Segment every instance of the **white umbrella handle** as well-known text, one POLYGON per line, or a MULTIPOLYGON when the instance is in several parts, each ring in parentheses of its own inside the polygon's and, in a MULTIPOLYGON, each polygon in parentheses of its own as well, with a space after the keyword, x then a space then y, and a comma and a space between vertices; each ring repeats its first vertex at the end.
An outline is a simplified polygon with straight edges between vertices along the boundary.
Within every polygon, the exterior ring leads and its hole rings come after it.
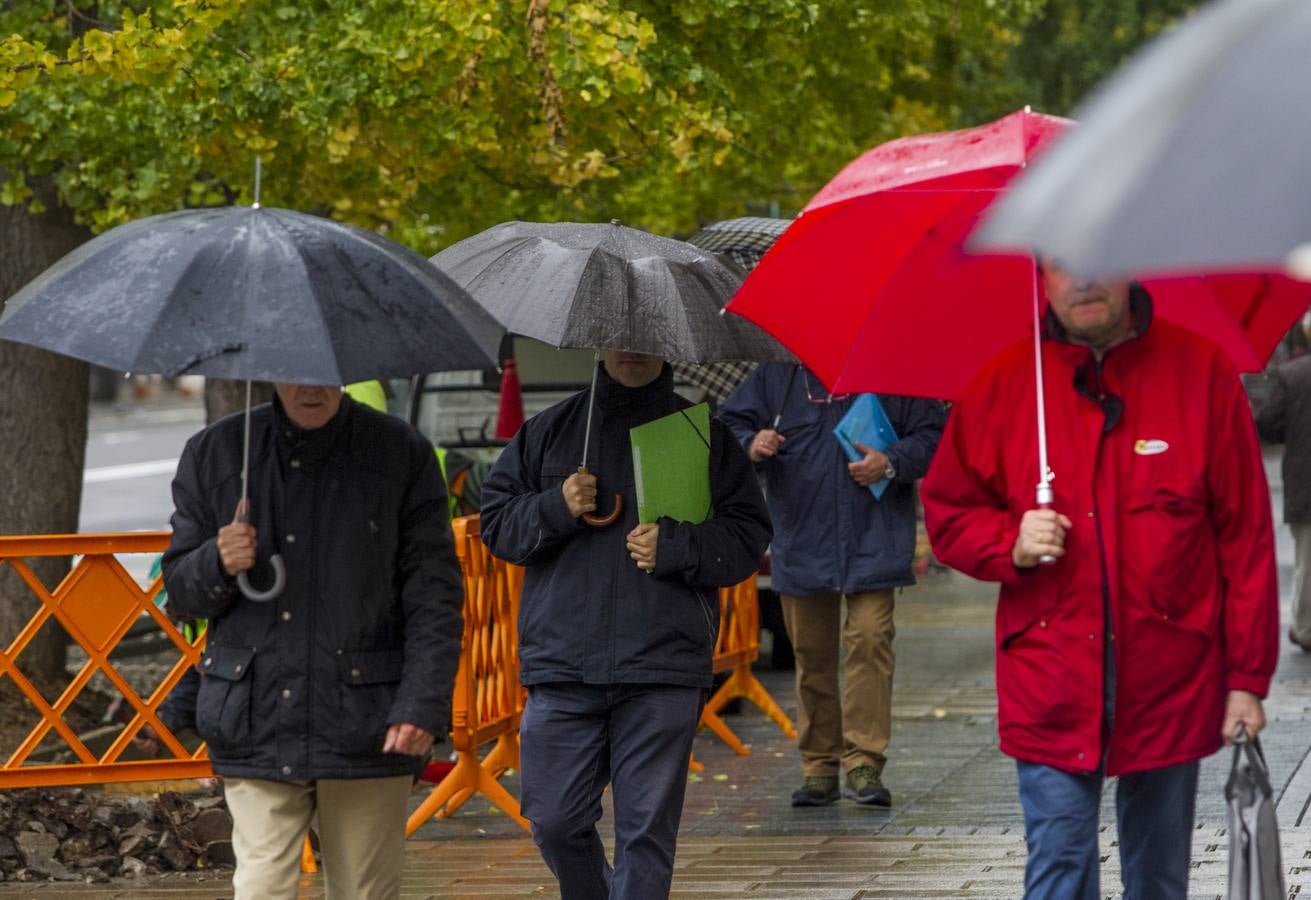
POLYGON ((248 572, 244 571, 238 574, 237 579, 238 586, 244 596, 253 602, 268 602, 278 597, 283 591, 285 587, 285 566, 280 554, 275 554, 270 557, 269 561, 274 571, 274 582, 268 589, 261 591, 254 588, 250 583, 248 577, 248 572))
MULTIPOLYGON (((1036 486, 1036 502, 1039 509, 1051 509, 1054 499, 1051 483, 1052 474, 1049 468, 1045 411, 1044 381, 1037 277, 1037 262, 1035 258, 1033 269, 1032 294, 1032 313, 1034 344, 1035 372, 1039 468, 1039 480, 1036 486)), ((1057 557, 1045 555, 1039 558, 1039 565, 1054 565, 1057 561, 1057 557)))
MULTIPOLYGON (((245 597, 255 602, 268 602, 279 596, 285 588, 285 566, 280 554, 275 553, 270 558, 270 564, 274 571, 274 583, 267 589, 262 591, 254 588, 249 581, 248 573, 243 571, 237 575, 238 588, 245 597)), ((250 521, 248 493, 252 387, 251 381, 247 379, 246 386, 245 423, 243 439, 243 454, 242 485, 239 520, 244 524, 250 521)))

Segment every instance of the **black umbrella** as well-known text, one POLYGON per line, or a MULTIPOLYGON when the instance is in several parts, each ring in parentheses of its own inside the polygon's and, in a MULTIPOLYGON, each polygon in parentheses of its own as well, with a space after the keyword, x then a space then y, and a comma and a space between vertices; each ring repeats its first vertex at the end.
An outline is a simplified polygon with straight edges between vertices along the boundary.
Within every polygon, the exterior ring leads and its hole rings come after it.
MULTIPOLYGON (((325 385, 443 370, 492 368, 502 329, 468 294, 419 255, 372 232, 311 215, 256 206, 190 210, 141 219, 110 230, 67 255, 10 299, 0 320, 0 337, 125 371, 325 385)), ((241 588, 251 599, 270 599, 281 590, 282 565, 274 556, 275 586, 267 592, 252 591, 242 572, 241 588)), ((242 496, 245 509, 250 410, 248 382, 246 452, 242 496)))
POLYGON ((1014 186, 989 217, 973 242, 982 247, 1038 247, 1070 267, 1095 276, 1158 270, 1287 269, 1311 277, 1311 182, 1306 173, 1311 130, 1311 5, 1307 0, 1228 0, 1210 5, 1146 48, 1095 92, 1074 115, 1083 123, 1053 146, 1014 186))
POLYGON ((458 286, 415 252, 375 233, 324 218, 276 208, 230 207, 181 211, 137 220, 110 230, 68 254, 11 298, 0 321, 0 336, 123 371, 328 385, 447 369, 488 368, 503 330, 458 286))
MULTIPOLYGON (((762 330, 739 317, 721 315, 722 308, 741 283, 741 275, 705 251, 687 243, 654 235, 613 222, 604 224, 506 222, 457 243, 433 257, 432 261, 472 294, 508 331, 531 337, 557 347, 625 351, 690 362, 725 360, 792 360, 791 354, 762 330)), ((580 471, 585 471, 591 426, 590 404, 580 471)), ((619 506, 607 517, 584 517, 592 525, 606 525, 616 519, 619 506)))

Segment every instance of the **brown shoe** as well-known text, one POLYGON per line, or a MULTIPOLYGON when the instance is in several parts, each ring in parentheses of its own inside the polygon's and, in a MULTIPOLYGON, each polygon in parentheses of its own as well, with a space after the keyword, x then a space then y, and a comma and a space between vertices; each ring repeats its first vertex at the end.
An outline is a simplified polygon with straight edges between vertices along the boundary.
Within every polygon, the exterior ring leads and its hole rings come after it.
POLYGON ((1311 642, 1304 642, 1298 638, 1295 629, 1290 627, 1288 634, 1288 637, 1291 642, 1299 647, 1303 652, 1311 652, 1311 642))

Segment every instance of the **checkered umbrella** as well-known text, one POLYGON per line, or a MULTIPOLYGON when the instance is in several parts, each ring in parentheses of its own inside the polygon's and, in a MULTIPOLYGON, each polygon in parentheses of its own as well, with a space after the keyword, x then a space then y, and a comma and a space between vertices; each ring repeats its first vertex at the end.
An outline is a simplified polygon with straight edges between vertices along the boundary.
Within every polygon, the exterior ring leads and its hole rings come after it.
MULTIPOLYGON (((688 243, 730 259, 747 271, 754 267, 791 223, 790 219, 759 217, 738 217, 709 224, 688 239, 688 243)), ((715 404, 722 403, 755 367, 756 362, 726 361, 701 365, 681 362, 672 362, 676 379, 704 388, 715 404)))

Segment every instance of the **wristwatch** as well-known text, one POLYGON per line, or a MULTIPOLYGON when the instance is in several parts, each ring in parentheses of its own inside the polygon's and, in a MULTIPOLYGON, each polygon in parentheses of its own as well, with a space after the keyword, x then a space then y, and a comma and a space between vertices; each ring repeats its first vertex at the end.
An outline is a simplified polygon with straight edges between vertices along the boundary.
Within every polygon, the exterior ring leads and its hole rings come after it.
POLYGON ((885 463, 883 475, 885 479, 890 481, 895 478, 896 472, 895 468, 890 460, 885 463))

